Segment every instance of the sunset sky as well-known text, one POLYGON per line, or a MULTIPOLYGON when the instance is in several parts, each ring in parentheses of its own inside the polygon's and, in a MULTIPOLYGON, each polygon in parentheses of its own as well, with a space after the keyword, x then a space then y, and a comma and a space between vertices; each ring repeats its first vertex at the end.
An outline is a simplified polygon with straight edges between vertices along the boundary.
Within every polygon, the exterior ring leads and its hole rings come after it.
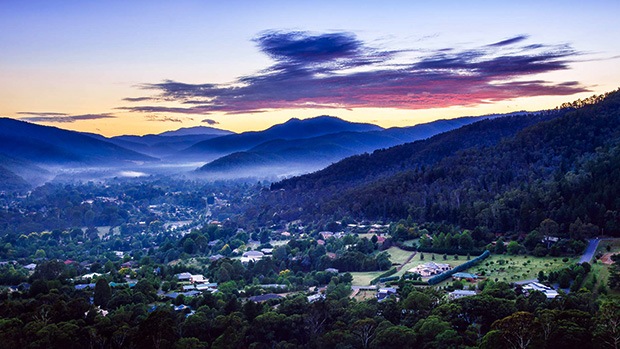
POLYGON ((331 114, 350 121, 375 123, 384 127, 412 125, 441 118, 552 108, 564 102, 620 88, 620 24, 616 16, 620 11, 620 1, 520 1, 509 4, 499 1, 247 1, 27 1, 1 0, 0 5, 0 116, 106 135, 157 133, 173 129, 202 125, 237 131, 260 130, 289 119, 331 114))

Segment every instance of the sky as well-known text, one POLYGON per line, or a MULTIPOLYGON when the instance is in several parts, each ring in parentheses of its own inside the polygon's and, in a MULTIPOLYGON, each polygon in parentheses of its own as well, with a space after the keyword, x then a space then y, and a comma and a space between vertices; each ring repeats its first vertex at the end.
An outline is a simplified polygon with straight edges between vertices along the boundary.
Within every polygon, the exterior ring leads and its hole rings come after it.
POLYGON ((158 133, 183 127, 210 126, 237 132, 261 130, 294 117, 303 119, 328 114, 350 121, 374 123, 384 127, 409 126, 438 119, 553 108, 562 103, 620 88, 620 27, 617 20, 620 1, 424 1, 174 1, 39 1, 1 0, 0 5, 0 116, 108 136, 158 133))

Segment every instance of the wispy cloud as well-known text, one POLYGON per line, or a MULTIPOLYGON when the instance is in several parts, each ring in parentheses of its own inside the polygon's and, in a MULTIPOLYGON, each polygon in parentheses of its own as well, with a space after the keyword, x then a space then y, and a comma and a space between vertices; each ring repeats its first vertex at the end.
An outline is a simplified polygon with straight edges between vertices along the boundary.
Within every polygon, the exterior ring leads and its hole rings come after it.
POLYGON ((17 115, 27 115, 27 117, 20 118, 20 120, 35 122, 58 123, 72 123, 77 121, 103 119, 116 118, 116 116, 110 113, 90 114, 74 115, 70 115, 65 113, 53 112, 18 112, 17 115))
POLYGON ((179 118, 166 116, 156 115, 146 115, 145 117, 148 121, 163 122, 172 122, 183 123, 183 120, 179 118))
POLYGON ((211 119, 204 119, 200 122, 202 123, 205 123, 209 125, 216 125, 220 123, 215 120, 211 119))
POLYGON ((273 65, 253 75, 241 77, 229 84, 190 84, 169 80, 159 83, 142 85, 141 89, 158 92, 153 96, 125 99, 134 102, 150 100, 165 104, 123 107, 118 108, 134 112, 157 112, 191 114, 207 114, 215 112, 224 112, 229 114, 254 113, 270 110, 292 108, 379 108, 422 109, 455 106, 468 106, 521 97, 545 95, 568 95, 588 90, 579 83, 553 82, 535 78, 536 74, 570 69, 569 64, 580 54, 569 45, 527 44, 528 35, 521 35, 473 48, 449 47, 432 51, 411 49, 390 51, 371 47, 357 38, 354 34, 344 32, 321 34, 302 32, 269 31, 261 34, 254 40, 260 50, 274 60, 273 65), (174 101, 177 106, 168 106, 164 103, 174 101), (178 103, 189 106, 179 108, 178 103))

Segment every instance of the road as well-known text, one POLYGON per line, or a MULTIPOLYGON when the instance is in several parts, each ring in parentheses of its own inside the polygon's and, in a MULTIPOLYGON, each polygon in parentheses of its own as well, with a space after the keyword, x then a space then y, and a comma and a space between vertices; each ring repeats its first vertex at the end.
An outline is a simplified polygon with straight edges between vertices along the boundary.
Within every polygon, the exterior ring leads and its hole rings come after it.
MULTIPOLYGON (((599 243, 602 239, 598 238, 596 239, 590 239, 588 243, 588 245, 583 254, 581 258, 579 263, 587 262, 590 263, 597 249, 599 243)), ((528 280, 523 280, 515 282, 515 284, 525 285, 526 284, 533 282, 538 282, 538 280, 536 279, 532 279, 528 280)))
POLYGON ((585 251, 580 260, 580 264, 586 262, 590 263, 592 259, 593 258, 599 243, 602 239, 590 239, 587 247, 585 251))

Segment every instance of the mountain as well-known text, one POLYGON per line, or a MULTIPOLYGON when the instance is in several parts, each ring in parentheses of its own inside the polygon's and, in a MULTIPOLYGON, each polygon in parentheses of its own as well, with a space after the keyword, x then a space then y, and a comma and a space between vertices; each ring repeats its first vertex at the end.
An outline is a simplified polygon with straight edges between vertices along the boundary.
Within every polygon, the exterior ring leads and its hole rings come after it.
MULTIPOLYGON (((154 161, 154 158, 121 147, 112 143, 77 132, 65 130, 54 127, 43 126, 8 118, 0 118, 0 160, 4 168, 3 177, 15 182, 17 180, 9 174, 9 172, 33 185, 38 185, 55 177, 50 168, 68 170, 82 167, 109 166, 121 166, 137 162, 154 161)), ((7 190, 10 186, 0 185, 0 190, 7 190)))
POLYGON ((381 130, 382 128, 378 126, 370 124, 349 122, 335 117, 327 116, 320 116, 314 118, 301 120, 294 118, 282 124, 275 125, 263 131, 257 131, 247 132, 219 137, 200 142, 176 154, 175 158, 191 158, 205 161, 240 151, 245 151, 265 142, 278 139, 289 140, 302 139, 343 132, 365 132, 381 130))
POLYGON ((262 217, 279 217, 286 220, 311 217, 325 217, 333 219, 347 217, 395 220, 409 217, 418 222, 444 222, 471 229, 481 227, 491 232, 530 232, 547 218, 558 223, 560 234, 568 234, 570 225, 585 222, 609 234, 620 235, 620 180, 620 110, 620 92, 614 92, 598 103, 576 109, 483 121, 422 141, 347 159, 316 173, 272 184, 272 192, 261 197, 262 217), (505 127, 497 127, 504 122, 514 123, 512 131, 497 135, 505 127))
POLYGON ((180 136, 201 135, 205 135, 222 136, 235 133, 230 131, 229 131, 207 126, 196 126, 198 127, 181 128, 177 130, 171 131, 167 131, 159 134, 159 136, 163 136, 167 137, 174 136, 180 136))
POLYGON ((227 135, 234 134, 233 132, 216 128, 203 126, 183 128, 172 131, 168 131, 158 134, 151 134, 142 136, 132 135, 125 135, 108 138, 98 135, 88 134, 98 139, 106 141, 128 149, 154 157, 161 158, 169 156, 202 141, 227 135))
POLYGON ((21 177, 16 174, 0 164, 0 191, 18 191, 27 189, 31 187, 28 182, 21 177))
POLYGON ((386 130, 362 132, 341 132, 317 137, 289 140, 279 139, 265 142, 247 151, 233 153, 217 159, 201 167, 198 171, 212 175, 231 177, 231 176, 244 177, 249 175, 271 177, 297 175, 318 170, 349 156, 372 151, 425 138, 466 125, 489 116, 482 117, 467 117, 449 120, 440 120, 410 127, 392 128, 386 130))
POLYGON ((70 163, 83 164, 96 164, 131 161, 151 161, 155 159, 145 155, 137 153, 110 143, 87 136, 80 133, 47 126, 43 126, 7 118, 0 118, 0 154, 21 160, 50 165, 70 163))

